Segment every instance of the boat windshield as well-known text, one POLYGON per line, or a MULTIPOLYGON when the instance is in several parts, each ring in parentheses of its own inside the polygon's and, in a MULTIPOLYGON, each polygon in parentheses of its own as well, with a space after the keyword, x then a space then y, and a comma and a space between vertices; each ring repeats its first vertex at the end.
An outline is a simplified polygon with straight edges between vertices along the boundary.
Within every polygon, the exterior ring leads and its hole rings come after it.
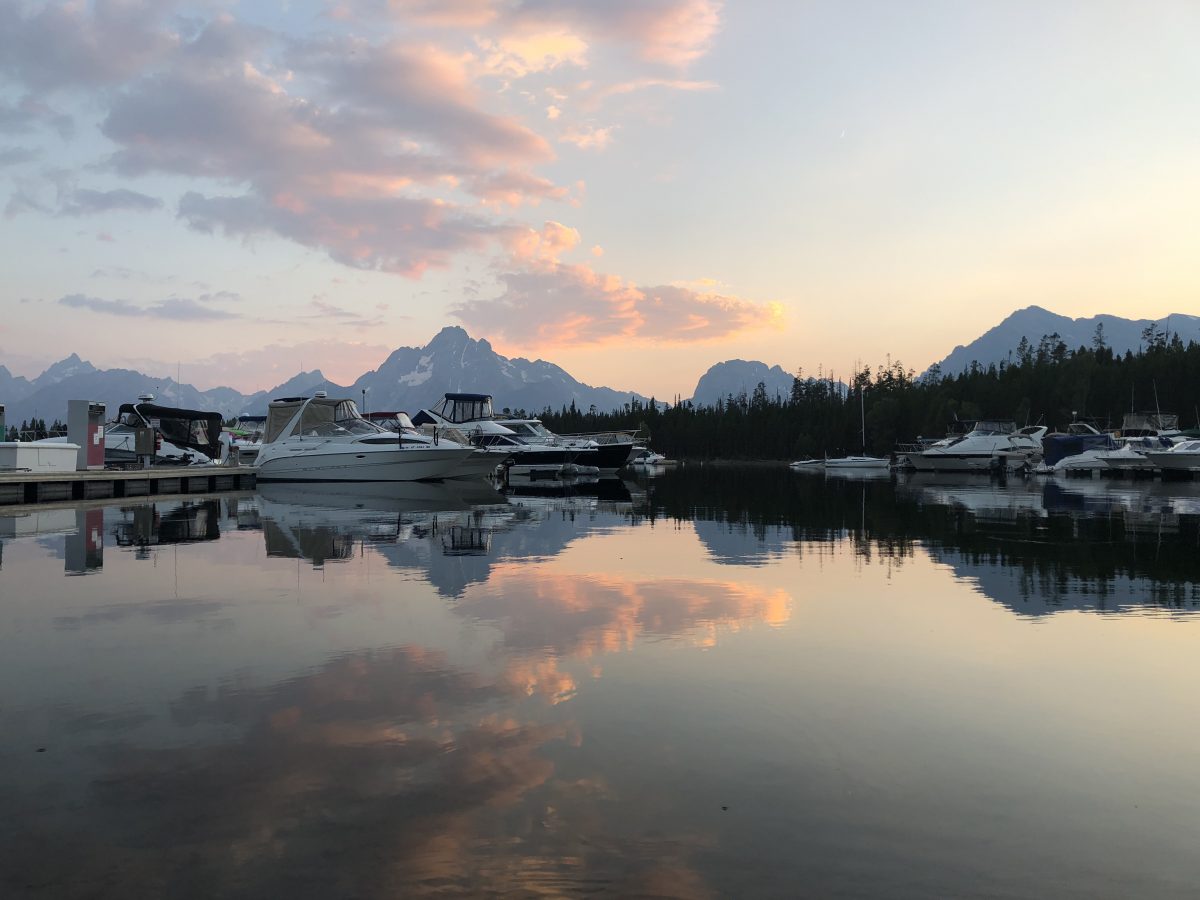
POLYGON ((142 416, 136 408, 130 408, 120 412, 115 422, 110 424, 115 424, 123 425, 134 428, 148 427, 150 423, 146 418, 142 416))
POLYGON ((306 437, 322 437, 386 433, 384 429, 362 418, 353 400, 326 401, 322 399, 314 399, 305 407, 297 427, 293 433, 306 437))
POLYGON ((491 397, 484 395, 448 395, 433 409, 436 413, 454 424, 493 418, 493 410, 491 397))
POLYGON ((504 422, 505 426, 509 428, 517 434, 523 437, 541 439, 550 439, 555 437, 554 433, 550 431, 538 421, 534 420, 528 421, 516 421, 504 422))
POLYGON ((416 431, 415 425, 405 411, 392 412, 370 413, 365 418, 385 431, 401 433, 416 431))
POLYGON ((977 434, 987 434, 1000 435, 1013 433, 1015 430, 1015 423, 990 420, 980 420, 975 425, 973 431, 977 434))
POLYGON ((239 417, 228 430, 236 442, 256 442, 261 441, 265 426, 266 416, 261 417, 239 417))

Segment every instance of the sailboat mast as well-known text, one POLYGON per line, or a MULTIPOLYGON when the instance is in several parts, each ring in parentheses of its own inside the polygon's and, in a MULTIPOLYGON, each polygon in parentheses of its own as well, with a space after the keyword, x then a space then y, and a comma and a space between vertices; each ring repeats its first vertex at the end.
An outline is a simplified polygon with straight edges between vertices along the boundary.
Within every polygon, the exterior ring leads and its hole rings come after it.
POLYGON ((865 385, 860 388, 860 416, 863 454, 865 457, 867 452, 865 434, 865 385))

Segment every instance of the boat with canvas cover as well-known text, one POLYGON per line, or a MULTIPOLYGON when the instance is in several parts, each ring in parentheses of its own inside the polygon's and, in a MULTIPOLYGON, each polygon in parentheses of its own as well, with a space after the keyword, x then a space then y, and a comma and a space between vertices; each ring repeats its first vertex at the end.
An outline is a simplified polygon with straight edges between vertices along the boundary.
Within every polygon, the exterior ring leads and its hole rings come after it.
POLYGON ((259 481, 417 481, 452 477, 463 462, 472 456, 474 448, 447 440, 433 443, 388 431, 362 418, 353 400, 346 398, 330 398, 322 391, 309 398, 284 398, 270 402, 261 448, 253 465, 259 481))
POLYGON ((987 472, 999 466, 1012 470, 1041 457, 1041 439, 1048 429, 1044 426, 1031 426, 1017 430, 1012 421, 979 420, 971 431, 964 435, 938 442, 926 450, 906 455, 909 461, 917 472, 987 472))
MULTIPOLYGON (((140 460, 136 450, 136 437, 139 430, 150 428, 155 431, 155 453, 151 460, 153 466, 168 466, 211 465, 223 461, 226 455, 225 445, 222 441, 222 415, 217 412, 171 407, 156 404, 154 394, 140 394, 137 401, 120 405, 116 419, 104 426, 105 468, 127 468, 137 466, 140 460)), ((35 443, 59 443, 68 441, 65 436, 47 438, 35 443)))

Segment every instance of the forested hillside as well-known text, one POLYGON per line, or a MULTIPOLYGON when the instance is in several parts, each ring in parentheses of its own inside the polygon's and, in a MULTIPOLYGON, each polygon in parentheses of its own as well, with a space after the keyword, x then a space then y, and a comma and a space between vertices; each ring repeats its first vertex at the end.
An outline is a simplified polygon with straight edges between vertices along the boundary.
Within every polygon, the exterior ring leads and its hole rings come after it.
POLYGON ((685 402, 670 408, 634 400, 608 416, 569 408, 542 413, 548 428, 561 433, 640 427, 648 431, 654 448, 670 456, 706 459, 784 459, 860 452, 863 446, 860 423, 860 400, 865 410, 867 451, 887 455, 897 444, 923 436, 941 436, 954 421, 981 418, 1010 418, 1019 425, 1041 423, 1059 429, 1077 417, 1089 417, 1115 427, 1128 410, 1158 410, 1180 414, 1181 427, 1196 427, 1200 418, 1200 344, 1182 341, 1153 326, 1146 330, 1141 351, 1116 355, 1106 344, 1102 328, 1098 328, 1090 345, 1071 349, 1055 334, 1045 336, 1035 345, 1024 340, 1013 352, 1011 361, 985 367, 973 365, 961 374, 943 376, 935 369, 919 380, 897 361, 856 372, 848 389, 824 379, 795 378, 790 398, 775 400, 761 386, 749 395, 730 396, 714 406, 697 407, 685 402))

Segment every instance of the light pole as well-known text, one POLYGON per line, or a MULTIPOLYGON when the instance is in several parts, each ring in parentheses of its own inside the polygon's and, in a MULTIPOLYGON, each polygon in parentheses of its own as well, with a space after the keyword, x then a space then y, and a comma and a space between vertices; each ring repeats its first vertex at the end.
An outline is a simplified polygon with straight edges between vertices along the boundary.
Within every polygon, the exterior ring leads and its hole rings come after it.
POLYGON ((369 388, 362 388, 362 407, 363 405, 362 413, 365 417, 367 413, 367 407, 366 398, 369 388))

